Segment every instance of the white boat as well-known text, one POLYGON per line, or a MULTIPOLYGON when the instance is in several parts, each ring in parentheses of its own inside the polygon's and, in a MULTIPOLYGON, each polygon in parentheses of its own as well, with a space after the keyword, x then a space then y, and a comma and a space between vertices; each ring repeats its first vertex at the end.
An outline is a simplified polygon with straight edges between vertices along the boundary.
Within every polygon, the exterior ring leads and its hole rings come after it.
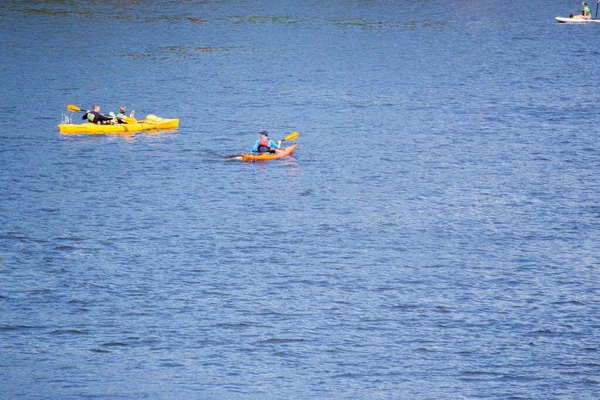
POLYGON ((596 23, 600 23, 600 19, 588 19, 580 18, 560 17, 556 17, 557 22, 561 23, 574 24, 581 24, 596 23))

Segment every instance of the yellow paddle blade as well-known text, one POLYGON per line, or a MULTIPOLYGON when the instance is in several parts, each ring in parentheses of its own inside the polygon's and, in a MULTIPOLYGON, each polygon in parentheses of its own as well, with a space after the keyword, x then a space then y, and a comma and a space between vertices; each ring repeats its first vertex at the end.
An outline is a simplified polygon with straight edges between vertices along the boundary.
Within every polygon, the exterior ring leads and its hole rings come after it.
POLYGON ((128 124, 133 124, 137 123, 137 120, 135 118, 129 117, 123 117, 122 120, 128 124))
POLYGON ((292 132, 292 133, 285 137, 284 141, 288 141, 296 139, 298 136, 299 135, 298 132, 292 132))
POLYGON ((71 104, 69 104, 68 106, 67 104, 67 109, 72 112, 77 112, 81 111, 81 108, 71 104))

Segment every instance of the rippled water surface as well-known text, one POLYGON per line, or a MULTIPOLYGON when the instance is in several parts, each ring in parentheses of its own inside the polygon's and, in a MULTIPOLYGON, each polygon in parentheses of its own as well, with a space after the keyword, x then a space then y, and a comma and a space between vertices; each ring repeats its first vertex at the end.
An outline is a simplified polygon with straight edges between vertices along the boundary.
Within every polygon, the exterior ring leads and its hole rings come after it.
POLYGON ((554 23, 554 17, 577 13, 579 5, 542 2, 432 1, 17 1, 6 0, 0 10, 1 65, 0 138, 0 391, 6 399, 180 399, 184 398, 303 399, 319 398, 354 399, 597 398, 600 387, 600 205, 598 105, 599 25, 570 26, 554 23), (147 114, 180 119, 179 130, 118 135, 60 135, 57 126, 64 114, 78 121, 81 114, 67 112, 66 104, 87 108, 98 102, 106 114, 124 104, 140 118, 147 114), (263 128, 276 140, 298 130, 295 157, 267 163, 243 163, 225 156, 249 150, 263 128))

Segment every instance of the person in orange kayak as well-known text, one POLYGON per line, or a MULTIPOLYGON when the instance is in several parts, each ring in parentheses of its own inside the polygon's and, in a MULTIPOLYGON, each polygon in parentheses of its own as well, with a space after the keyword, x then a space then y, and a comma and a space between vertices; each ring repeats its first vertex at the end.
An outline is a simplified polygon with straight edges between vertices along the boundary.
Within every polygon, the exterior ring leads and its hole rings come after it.
POLYGON ((94 103, 92 112, 88 109, 81 119, 86 119, 90 122, 96 124, 105 124, 116 123, 115 118, 108 117, 100 113, 100 106, 94 103))
POLYGON ((269 139, 267 131, 260 131, 260 138, 256 142, 252 150, 254 152, 264 153, 267 152, 274 152, 279 149, 281 144, 281 140, 276 143, 269 139))

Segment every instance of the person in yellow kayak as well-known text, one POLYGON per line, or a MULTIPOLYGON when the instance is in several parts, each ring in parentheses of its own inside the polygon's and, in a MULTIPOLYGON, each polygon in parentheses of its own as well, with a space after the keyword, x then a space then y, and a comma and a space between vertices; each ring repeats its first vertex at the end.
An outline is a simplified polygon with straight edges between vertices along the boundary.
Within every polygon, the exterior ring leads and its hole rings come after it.
MULTIPOLYGON (((583 19, 591 19, 592 16, 591 11, 586 1, 581 3, 582 9, 582 11, 581 15, 576 15, 572 14, 571 13, 570 18, 583 19)), ((599 4, 600 0, 597 0, 597 4, 598 2, 599 4)))
POLYGON ((92 111, 86 109, 86 113, 83 115, 82 119, 87 119, 90 123, 99 124, 113 124, 116 122, 116 118, 106 116, 100 113, 100 106, 94 103, 92 111))
POLYGON ((267 131, 260 131, 260 138, 256 142, 252 150, 255 154, 257 152, 261 153, 270 152, 275 152, 279 149, 281 144, 281 140, 276 143, 269 139, 267 131))
POLYGON ((130 115, 126 115, 127 110, 125 106, 121 106, 119 110, 119 114, 116 115, 116 118, 119 124, 127 124, 127 122, 123 119, 128 118, 134 118, 134 115, 135 111, 133 110, 128 114, 130 115))

